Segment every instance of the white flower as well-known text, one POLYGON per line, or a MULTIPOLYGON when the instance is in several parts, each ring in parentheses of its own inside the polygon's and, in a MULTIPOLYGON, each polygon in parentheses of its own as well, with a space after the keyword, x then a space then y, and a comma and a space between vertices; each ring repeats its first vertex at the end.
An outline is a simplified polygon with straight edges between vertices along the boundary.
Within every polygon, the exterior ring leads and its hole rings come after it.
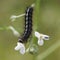
POLYGON ((9 29, 12 30, 13 34, 18 37, 20 36, 19 32, 15 30, 12 26, 9 26, 9 29))
POLYGON ((38 39, 38 45, 42 46, 44 43, 43 39, 44 40, 49 40, 49 36, 48 35, 40 34, 39 32, 35 31, 35 35, 38 39))
POLYGON ((25 54, 25 47, 23 43, 18 42, 16 47, 15 48, 16 51, 20 50, 18 51, 22 54, 25 54))
MULTIPOLYGON (((25 15, 25 13, 19 15, 18 16, 14 15, 13 14, 10 18, 13 23, 17 17, 18 18, 21 17, 25 15)), ((35 3, 34 3, 30 6, 33 7, 35 6, 35 3)))
POLYGON ((21 17, 25 15, 25 13, 19 15, 18 16, 14 15, 13 14, 10 18, 12 22, 16 20, 14 19, 21 17))

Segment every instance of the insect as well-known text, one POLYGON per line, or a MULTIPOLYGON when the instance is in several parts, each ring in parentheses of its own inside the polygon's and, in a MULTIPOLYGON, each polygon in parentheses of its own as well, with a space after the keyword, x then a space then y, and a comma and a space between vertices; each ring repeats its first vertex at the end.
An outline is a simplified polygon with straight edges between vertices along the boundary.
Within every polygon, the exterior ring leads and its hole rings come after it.
POLYGON ((20 36, 18 42, 25 43, 26 43, 32 32, 32 17, 33 11, 33 7, 29 7, 26 9, 25 16, 25 28, 24 32, 21 37, 20 36))

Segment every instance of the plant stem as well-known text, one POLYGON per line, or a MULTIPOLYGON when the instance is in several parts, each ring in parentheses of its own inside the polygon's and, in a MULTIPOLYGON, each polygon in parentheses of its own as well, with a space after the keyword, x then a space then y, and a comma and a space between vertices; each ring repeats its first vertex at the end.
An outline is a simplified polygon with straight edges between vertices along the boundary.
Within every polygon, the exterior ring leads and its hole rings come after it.
POLYGON ((34 20, 33 18, 34 22, 34 27, 33 25, 34 30, 38 30, 38 26, 39 18, 40 13, 39 15, 40 11, 40 1, 42 0, 36 0, 35 7, 34 16, 34 20))
MULTIPOLYGON (((39 18, 40 6, 40 1, 42 0, 36 0, 35 5, 35 9, 34 10, 36 11, 34 11, 33 24, 34 24, 33 29, 34 29, 33 33, 33 35, 36 30, 38 30, 38 24, 39 18)), ((35 38, 34 34, 33 36, 32 42, 34 42, 31 44, 36 44, 37 46, 37 43, 35 39, 35 38)), ((33 55, 34 60, 36 60, 36 58, 38 54, 34 54, 36 55, 33 55)), ((38 52, 38 51, 37 50, 37 52, 38 52)))

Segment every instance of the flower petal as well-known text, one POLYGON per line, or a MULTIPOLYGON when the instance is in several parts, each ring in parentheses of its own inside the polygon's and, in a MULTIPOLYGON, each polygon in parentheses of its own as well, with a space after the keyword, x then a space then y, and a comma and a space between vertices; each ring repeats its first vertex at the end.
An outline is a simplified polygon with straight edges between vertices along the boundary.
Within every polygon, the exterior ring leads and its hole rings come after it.
POLYGON ((18 31, 16 30, 15 29, 13 26, 9 26, 9 28, 13 33, 15 36, 19 37, 20 35, 18 31))
POLYGON ((35 32, 35 36, 38 38, 40 38, 40 33, 36 31, 35 32))
POLYGON ((43 35, 42 39, 47 40, 49 40, 49 36, 47 35, 43 35))
POLYGON ((38 41, 38 45, 41 46, 44 44, 44 41, 39 39, 38 41))
POLYGON ((16 19, 17 16, 13 15, 9 18, 12 19, 16 19))
POLYGON ((18 16, 14 15, 13 14, 10 18, 13 23, 17 17, 18 18, 21 17, 25 15, 25 13, 19 15, 18 16))
POLYGON ((15 50, 19 50, 22 46, 22 43, 17 42, 17 47, 16 45, 15 50))
POLYGON ((23 44, 19 42, 18 41, 16 48, 15 46, 15 50, 20 50, 20 53, 23 54, 25 53, 25 48, 24 44, 23 44))
POLYGON ((20 46, 18 44, 15 48, 15 50, 19 50, 20 48, 20 46))
POLYGON ((23 54, 25 54, 25 47, 21 47, 20 49, 20 53, 23 54))

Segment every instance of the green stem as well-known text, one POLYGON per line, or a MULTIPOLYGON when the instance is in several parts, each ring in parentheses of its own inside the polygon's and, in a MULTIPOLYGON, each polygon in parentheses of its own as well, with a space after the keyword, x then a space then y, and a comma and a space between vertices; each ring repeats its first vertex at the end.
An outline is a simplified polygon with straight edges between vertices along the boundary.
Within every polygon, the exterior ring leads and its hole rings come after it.
POLYGON ((3 30, 9 30, 9 26, 3 26, 5 27, 0 27, 1 32, 3 30))
POLYGON ((4 28, 0 27, 0 30, 4 30, 4 28))
MULTIPOLYGON (((34 34, 35 31, 38 30, 38 26, 39 18, 40 6, 40 1, 42 0, 36 0, 35 7, 34 11, 35 9, 34 13, 33 22, 34 25, 33 26, 34 31, 33 29, 33 37, 32 41, 31 46, 34 44, 38 45, 37 44, 37 42, 35 37, 34 34)), ((33 55, 34 57, 33 56, 34 60, 36 60, 36 58, 35 57, 39 54, 35 54, 33 55)), ((37 50, 37 52, 38 52, 38 51, 37 50)))
POLYGON ((34 20, 33 18, 34 22, 33 21, 34 25, 34 27, 33 25, 34 30, 38 30, 38 26, 39 18, 40 13, 39 15, 40 11, 40 1, 42 0, 36 0, 35 7, 34 16, 34 20))
POLYGON ((34 33, 36 31, 38 31, 38 27, 39 23, 38 25, 39 21, 39 17, 40 13, 39 15, 40 11, 40 1, 42 0, 36 0, 35 5, 34 11, 33 24, 34 24, 33 27, 33 39, 32 41, 34 44, 38 44, 37 43, 34 33))

